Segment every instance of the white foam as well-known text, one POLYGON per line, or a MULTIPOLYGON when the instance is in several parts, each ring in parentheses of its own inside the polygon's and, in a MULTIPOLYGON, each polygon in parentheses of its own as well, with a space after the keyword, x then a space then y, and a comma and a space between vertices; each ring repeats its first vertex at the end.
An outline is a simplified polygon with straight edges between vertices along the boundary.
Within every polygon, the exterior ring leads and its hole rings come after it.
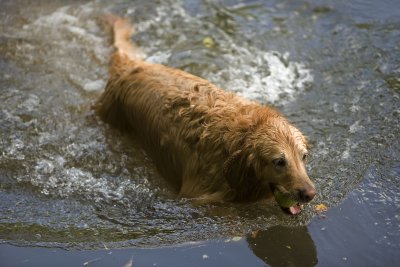
POLYGON ((100 80, 100 79, 98 80, 90 81, 85 84, 84 85, 83 87, 85 91, 89 91, 90 92, 94 91, 98 91, 102 90, 105 86, 105 84, 106 84, 104 80, 100 80))
MULTIPOLYGON (((184 24, 196 30, 198 35, 205 36, 212 35, 218 45, 218 51, 209 51, 204 47, 205 53, 214 53, 209 62, 210 66, 216 62, 223 62, 222 66, 216 70, 212 67, 204 69, 202 76, 223 88, 236 92, 250 99, 255 99, 271 103, 284 102, 293 100, 297 94, 301 93, 307 85, 314 80, 310 70, 302 63, 289 61, 289 53, 282 54, 275 51, 263 51, 250 46, 245 47, 237 45, 236 41, 219 29, 200 18, 194 17, 187 13, 178 0, 170 5, 162 5, 156 8, 156 16, 151 20, 139 22, 136 26, 138 32, 146 32, 155 29, 156 39, 144 44, 143 50, 150 56, 146 59, 154 63, 168 64, 168 60, 174 53, 174 47, 170 47, 165 40, 172 36, 178 39, 177 44, 182 44, 194 38, 186 35, 184 31, 179 35, 172 31, 173 26, 184 24), (205 30, 212 27, 213 31, 205 30)), ((190 63, 196 64, 200 61, 207 61, 203 58, 197 58, 195 53, 190 63)), ((136 11, 130 10, 130 14, 136 11)))
MULTIPOLYGON (((226 88, 237 92, 250 99, 255 99, 273 103, 280 101, 289 101, 294 99, 294 97, 304 89, 306 84, 312 82, 313 78, 310 71, 305 68, 303 64, 288 61, 289 54, 282 55, 277 52, 251 51, 255 48, 247 48, 246 54, 250 54, 253 56, 239 58, 231 64, 227 65, 227 71, 223 70, 224 73, 228 73, 228 79, 226 83, 226 88)), ((219 71, 212 80, 216 80, 221 73, 219 71)))
POLYGON ((33 94, 29 94, 27 99, 22 103, 18 106, 24 108, 27 112, 31 112, 37 109, 38 105, 40 104, 40 100, 39 97, 33 94))
POLYGON ((342 160, 346 160, 350 158, 350 150, 346 149, 346 150, 342 152, 342 157, 341 155, 342 160))
MULTIPOLYGON (((78 23, 78 19, 74 16, 68 14, 69 7, 65 6, 60 8, 54 12, 48 15, 40 17, 32 23, 37 26, 48 27, 51 25, 55 25, 76 24, 78 23)), ((31 29, 30 25, 25 25, 24 28, 27 29, 31 29)), ((54 30, 58 30, 55 27, 54 30)))
POLYGON ((361 125, 360 122, 361 121, 357 121, 351 125, 350 124, 349 131, 349 132, 353 134, 357 132, 362 130, 365 127, 361 125))
POLYGON ((60 156, 58 156, 52 159, 39 159, 36 164, 35 169, 35 177, 31 179, 31 183, 35 186, 38 186, 43 194, 50 195, 54 195, 64 197, 68 197, 74 195, 78 195, 85 198, 92 199, 96 202, 111 198, 114 200, 118 200, 123 197, 127 186, 126 182, 119 185, 113 183, 102 177, 94 177, 92 172, 84 170, 80 168, 72 167, 66 168, 64 165, 65 159, 60 156))
POLYGON ((151 62, 149 63, 167 64, 168 62, 168 60, 171 56, 171 52, 163 52, 159 51, 157 52, 156 52, 151 55, 146 57, 146 61, 151 62))

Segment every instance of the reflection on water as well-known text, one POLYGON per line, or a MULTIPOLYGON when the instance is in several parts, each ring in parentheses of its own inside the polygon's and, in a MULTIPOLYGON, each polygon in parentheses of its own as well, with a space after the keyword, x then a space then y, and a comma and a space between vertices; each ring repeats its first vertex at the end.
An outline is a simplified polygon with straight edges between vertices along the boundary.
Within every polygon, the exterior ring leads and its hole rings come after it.
POLYGON ((254 254, 271 266, 277 267, 282 266, 315 266, 317 263, 317 255, 316 248, 306 226, 290 228, 281 226, 276 226, 270 228, 267 230, 254 233, 253 236, 248 237, 247 241, 254 254))
MULTIPOLYGON (((366 206, 377 212, 361 215, 377 223, 391 242, 374 238, 388 248, 398 248, 399 219, 397 212, 400 204, 398 167, 400 126, 399 119, 399 58, 394 55, 399 52, 400 30, 398 17, 382 12, 373 16, 366 15, 376 5, 385 10, 394 2, 357 1, 353 4, 341 2, 328 5, 306 1, 221 1, 217 4, 209 1, 119 1, 112 4, 101 1, 79 3, 75 1, 41 1, 32 8, 24 0, 0 4, 0 70, 0 133, 0 239, 19 244, 49 245, 64 247, 118 247, 134 245, 155 245, 240 235, 260 229, 253 250, 268 264, 275 265, 274 257, 261 248, 268 248, 270 238, 279 233, 285 236, 297 235, 308 248, 309 264, 315 263, 315 250, 304 226, 316 215, 310 205, 300 217, 287 217, 273 203, 195 207, 185 200, 176 200, 139 146, 100 122, 93 116, 90 107, 100 93, 107 79, 107 61, 110 51, 107 37, 98 18, 105 13, 114 12, 130 18, 137 27, 136 42, 141 46, 149 61, 171 65, 204 77, 223 87, 255 100, 276 105, 309 136, 314 149, 309 170, 320 192, 316 202, 332 207, 340 204, 356 188, 356 207, 366 206), (203 45, 206 37, 214 40, 211 47, 203 45), (293 228, 284 228, 275 225, 285 225, 293 228)), ((297 248, 286 257, 300 257, 301 248, 297 248)), ((285 247, 280 255, 286 255, 285 247)))

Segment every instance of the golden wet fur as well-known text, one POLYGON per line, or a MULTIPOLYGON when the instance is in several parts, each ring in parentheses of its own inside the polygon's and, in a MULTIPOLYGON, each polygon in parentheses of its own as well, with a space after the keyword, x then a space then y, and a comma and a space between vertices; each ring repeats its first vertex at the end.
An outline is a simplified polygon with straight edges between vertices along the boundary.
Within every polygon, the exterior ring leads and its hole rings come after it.
POLYGON ((126 21, 116 18, 109 18, 113 26, 115 51, 112 56, 109 70, 110 76, 105 90, 96 104, 96 111, 102 120, 133 136, 142 143, 144 148, 154 161, 159 171, 177 190, 180 197, 194 198, 205 201, 253 201, 272 196, 272 190, 277 187, 292 193, 306 190, 315 192, 314 186, 306 173, 304 160, 307 154, 307 141, 300 131, 293 126, 276 110, 223 90, 203 79, 182 71, 157 64, 148 63, 138 56, 137 49, 130 41, 132 29, 126 21))

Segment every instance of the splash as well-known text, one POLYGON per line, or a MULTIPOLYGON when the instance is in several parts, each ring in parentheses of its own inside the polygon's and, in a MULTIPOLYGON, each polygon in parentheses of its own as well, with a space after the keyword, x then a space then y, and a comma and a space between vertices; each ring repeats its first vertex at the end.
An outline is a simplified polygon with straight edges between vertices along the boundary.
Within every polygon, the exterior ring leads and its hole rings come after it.
MULTIPOLYGON (((148 55, 147 60, 154 63, 159 63, 183 69, 203 77, 226 89, 240 94, 247 98, 271 104, 284 104, 291 101, 314 81, 310 70, 303 63, 293 62, 289 60, 291 54, 287 53, 282 54, 276 51, 264 51, 248 45, 243 46, 221 29, 217 28, 202 17, 193 17, 187 13, 180 2, 173 1, 170 5, 162 5, 156 8, 156 19, 152 20, 139 21, 135 25, 139 34, 154 29, 156 34, 149 41, 139 37, 141 47, 148 55), (216 44, 211 48, 203 44, 204 38, 209 38, 210 35, 216 44), (191 41, 190 32, 194 30, 199 37, 191 41), (186 24, 185 29, 180 29, 176 32, 177 25, 186 24), (176 40, 172 44, 171 40, 176 40), (164 48, 160 52, 160 47, 164 48)), ((135 18, 137 13, 135 9, 127 10, 127 16, 135 18)))

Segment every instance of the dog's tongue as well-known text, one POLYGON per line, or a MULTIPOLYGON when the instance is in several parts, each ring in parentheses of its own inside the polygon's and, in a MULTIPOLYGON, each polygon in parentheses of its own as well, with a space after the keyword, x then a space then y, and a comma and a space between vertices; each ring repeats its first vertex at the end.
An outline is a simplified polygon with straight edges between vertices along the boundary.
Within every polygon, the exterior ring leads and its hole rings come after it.
POLYGON ((300 214, 302 210, 300 205, 297 204, 297 205, 292 206, 288 208, 288 212, 293 215, 295 215, 300 214))

